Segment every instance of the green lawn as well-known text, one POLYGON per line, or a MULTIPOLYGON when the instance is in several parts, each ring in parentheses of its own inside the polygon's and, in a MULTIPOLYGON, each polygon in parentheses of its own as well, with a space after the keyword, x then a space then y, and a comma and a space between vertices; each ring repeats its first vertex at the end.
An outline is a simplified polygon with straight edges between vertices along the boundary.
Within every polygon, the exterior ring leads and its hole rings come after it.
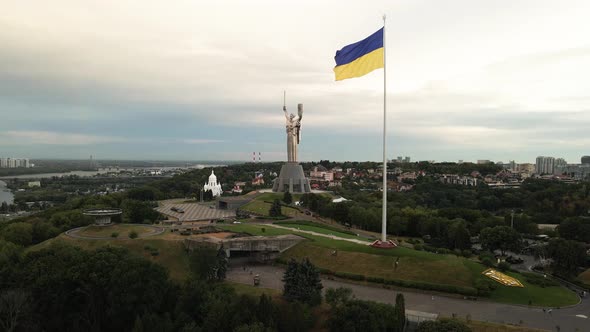
MULTIPOLYGON (((241 207, 241 210, 247 211, 264 216, 269 216, 269 211, 272 205, 271 203, 268 203, 262 200, 254 200, 241 207)), ((281 210, 281 214, 288 216, 295 216, 301 213, 295 208, 283 206, 282 205, 281 210)))
POLYGON ((272 236, 291 234, 295 233, 288 230, 279 229, 272 227, 260 224, 242 224, 220 225, 219 224, 215 227, 225 230, 238 233, 247 233, 251 235, 272 236), (264 229, 264 231, 261 230, 264 229))
POLYGON ((542 330, 524 327, 519 326, 507 325, 486 322, 476 321, 471 320, 468 322, 464 319, 459 319, 464 323, 470 327, 473 332, 543 332, 547 330, 542 330))
MULTIPOLYGON (((241 209, 262 215, 263 216, 268 216, 269 210, 272 204, 266 202, 272 202, 276 199, 278 199, 284 204, 282 201, 284 194, 282 193, 263 193, 258 195, 255 199, 243 206, 241 209)), ((290 216, 295 216, 301 213, 299 211, 296 207, 290 207, 282 206, 282 211, 283 215, 290 216)), ((292 194, 293 203, 301 199, 302 194, 292 194)), ((332 195, 325 193, 319 194, 332 197, 332 195)))
POLYGON ((370 241, 368 239, 345 233, 340 232, 333 230, 321 227, 321 225, 315 226, 295 224, 291 224, 286 222, 284 223, 282 222, 277 225, 291 228, 315 232, 328 235, 332 235, 344 238, 354 239, 366 241, 370 241))
POLYGON ((307 257, 318 267, 336 272, 342 272, 382 278, 452 285, 460 287, 471 288, 474 282, 472 273, 464 263, 464 259, 453 256, 433 255, 424 260, 423 253, 405 248, 398 248, 391 250, 375 249, 387 254, 374 253, 370 254, 362 251, 350 251, 338 246, 339 251, 336 256, 332 255, 333 249, 316 245, 315 242, 306 241, 288 250, 281 257, 285 259, 295 258, 299 259, 307 257), (395 269, 395 262, 399 259, 399 265, 395 269), (396 256, 388 254, 396 252, 396 256))
POLYGON ((547 287, 543 288, 539 286, 527 283, 524 277, 518 273, 508 272, 505 273, 517 279, 525 286, 524 288, 504 286, 498 283, 496 290, 492 292, 491 299, 500 302, 518 304, 527 304, 530 299, 533 306, 538 306, 558 307, 561 306, 572 305, 578 303, 579 299, 575 293, 563 287, 547 287))

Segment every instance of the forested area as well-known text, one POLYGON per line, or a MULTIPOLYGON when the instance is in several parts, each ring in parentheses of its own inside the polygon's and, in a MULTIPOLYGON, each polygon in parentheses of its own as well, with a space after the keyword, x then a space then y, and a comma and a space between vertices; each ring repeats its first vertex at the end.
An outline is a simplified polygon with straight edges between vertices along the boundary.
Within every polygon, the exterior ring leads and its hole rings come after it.
POLYGON ((186 282, 179 284, 170 280, 165 269, 143 258, 133 255, 123 248, 105 247, 90 251, 63 244, 56 244, 40 250, 23 253, 17 246, 0 240, 0 329, 7 331, 114 331, 153 332, 168 331, 262 331, 306 331, 318 324, 327 326, 331 331, 359 331, 364 328, 375 330, 402 331, 405 322, 403 296, 398 295, 396 306, 356 300, 349 289, 327 290, 327 302, 332 309, 328 312, 318 307, 322 300, 320 291, 322 287, 317 269, 306 260, 301 262, 291 261, 284 276, 285 288, 282 297, 239 295, 228 284, 219 282, 224 279, 224 274, 219 274, 226 258, 210 248, 200 248, 191 254, 191 277, 186 282))
MULTIPOLYGON (((576 239, 587 238, 586 225, 590 224, 584 216, 588 216, 590 205, 589 193, 590 187, 587 183, 577 184, 565 184, 557 181, 537 180, 527 179, 519 189, 491 189, 484 185, 473 187, 443 184, 428 178, 418 179, 413 191, 404 192, 390 192, 388 196, 388 229, 391 234, 418 237, 429 235, 435 239, 446 237, 452 227, 459 228, 462 233, 465 227, 471 236, 478 235, 484 228, 504 225, 511 226, 513 214, 514 229, 523 234, 538 234, 537 224, 557 224, 564 223, 564 228, 571 228, 575 231, 567 231, 562 235, 576 239)), ((334 191, 350 200, 342 203, 332 203, 328 198, 312 194, 306 195, 301 199, 303 205, 325 217, 331 218, 342 224, 349 225, 366 230, 377 231, 381 230, 381 191, 364 191, 357 185, 348 182, 344 187, 334 191)))

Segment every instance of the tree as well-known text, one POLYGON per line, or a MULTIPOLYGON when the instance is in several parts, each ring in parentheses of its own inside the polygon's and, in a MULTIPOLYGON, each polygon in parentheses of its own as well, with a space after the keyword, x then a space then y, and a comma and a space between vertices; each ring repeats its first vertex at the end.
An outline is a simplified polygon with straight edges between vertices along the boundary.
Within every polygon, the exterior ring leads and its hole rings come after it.
POLYGON ((403 294, 399 293, 396 297, 396 302, 394 311, 396 318, 396 324, 397 326, 396 331, 399 332, 403 332, 405 327, 406 322, 405 309, 405 300, 403 294))
POLYGON ((283 196, 283 202, 284 202, 289 205, 290 204, 292 203, 293 199, 291 193, 288 191, 286 191, 283 196))
POLYGON ((470 233, 465 224, 465 220, 455 221, 449 228, 448 235, 448 244, 449 248, 454 249, 458 249, 465 250, 471 248, 471 240, 470 233))
POLYGON ((331 308, 335 308, 345 304, 349 301, 355 297, 352 294, 352 289, 343 287, 339 287, 337 288, 330 288, 326 290, 325 295, 325 301, 333 307, 331 308))
POLYGON ((189 262, 192 276, 201 280, 221 280, 225 279, 227 268, 227 259, 223 247, 218 250, 208 247, 196 247, 190 255, 189 262))
POLYGON ((586 261, 586 252, 584 244, 576 241, 568 240, 558 238, 556 239, 552 239, 547 246, 547 252, 553 261, 552 266, 555 273, 567 277, 575 276, 579 266, 583 266, 586 261))
POLYGON ((1 205, 0 206, 0 213, 7 213, 9 212, 9 208, 7 202, 3 201, 1 205))
POLYGON ((29 296, 22 290, 8 290, 0 293, 0 327, 2 331, 11 332, 16 330, 19 326, 26 322, 25 317, 29 315, 30 307, 30 303, 29 296))
POLYGON ((278 217, 282 216, 281 205, 280 201, 279 199, 275 199, 269 211, 269 215, 272 217, 278 217))
POLYGON ((2 235, 6 240, 16 244, 24 246, 28 246, 32 244, 32 225, 28 223, 22 222, 18 222, 9 225, 2 231, 2 235))
POLYGON ((259 297, 259 302, 257 308, 256 316, 258 321, 264 324, 264 326, 271 327, 276 326, 276 307, 272 301, 271 297, 264 293, 259 297))
POLYGON ((321 289, 323 288, 317 268, 310 262, 308 258, 306 258, 300 263, 293 259, 289 263, 284 275, 283 280, 284 284, 283 295, 286 300, 292 302, 296 301, 312 305, 317 305, 321 303, 321 289))
POLYGON ((590 243, 590 222, 585 219, 579 218, 568 218, 562 222, 557 228, 560 236, 565 239, 578 241, 590 243))
POLYGON ((497 226, 492 228, 485 228, 481 231, 480 236, 480 240, 484 248, 494 251, 495 250, 500 250, 502 255, 504 256, 506 251, 509 250, 515 251, 519 249, 520 245, 520 234, 515 230, 507 226, 497 226))
POLYGON ((398 331, 398 324, 394 306, 370 301, 352 300, 340 306, 335 309, 329 321, 330 331, 398 331))
POLYGON ((35 218, 32 222, 32 243, 39 243, 56 236, 60 233, 59 229, 55 227, 50 223, 41 219, 35 218))

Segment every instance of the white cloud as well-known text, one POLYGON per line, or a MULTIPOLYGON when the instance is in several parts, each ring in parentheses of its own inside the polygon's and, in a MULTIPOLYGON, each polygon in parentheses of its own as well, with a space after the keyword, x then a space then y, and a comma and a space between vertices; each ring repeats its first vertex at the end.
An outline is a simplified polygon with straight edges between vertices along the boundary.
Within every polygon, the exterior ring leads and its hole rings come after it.
POLYGON ((85 145, 94 144, 117 143, 129 141, 127 138, 108 136, 100 136, 72 133, 64 133, 44 131, 8 131, 4 133, 0 133, 0 145, 31 145, 35 144, 48 145, 85 145))
POLYGON ((224 140, 206 139, 184 139, 180 141, 187 144, 201 144, 218 143, 225 142, 224 140))
MULTIPOLYGON (((381 1, 343 5, 337 1, 316 2, 234 1, 205 2, 201 1, 92 1, 62 0, 59 4, 21 0, 7 2, 0 13, 0 95, 4 101, 27 106, 28 114, 0 106, 5 123, 19 123, 51 108, 53 116, 69 120, 75 112, 77 122, 99 118, 115 118, 130 105, 157 105, 141 112, 181 112, 213 128, 201 138, 170 138, 170 142, 193 144, 222 143, 212 132, 218 127, 282 128, 282 90, 287 89, 288 107, 292 113, 298 101, 305 104, 303 133, 321 133, 344 139, 350 134, 373 133, 381 128, 382 104, 382 70, 361 78, 339 82, 333 82, 333 56, 336 49, 365 37, 380 26, 382 12, 387 14, 389 122, 391 132, 412 139, 428 139, 467 148, 509 145, 514 149, 524 149, 550 134, 554 142, 576 142, 577 146, 583 146, 583 138, 568 135, 568 128, 589 123, 590 52, 587 40, 590 23, 586 16, 590 6, 587 1, 564 1, 522 0, 509 3, 453 0, 438 3, 424 0, 381 1), (522 115, 561 112, 563 117, 545 117, 549 121, 568 119, 552 125, 522 115)), ((152 138, 109 137, 53 132, 38 125, 27 131, 11 131, 0 135, 2 144, 51 144, 75 145, 126 142, 153 142, 152 138)))

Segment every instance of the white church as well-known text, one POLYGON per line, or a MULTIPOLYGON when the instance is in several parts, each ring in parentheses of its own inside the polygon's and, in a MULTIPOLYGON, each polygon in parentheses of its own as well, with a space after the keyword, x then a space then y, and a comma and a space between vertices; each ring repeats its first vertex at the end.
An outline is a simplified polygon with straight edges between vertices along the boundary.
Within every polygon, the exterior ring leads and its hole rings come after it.
POLYGON ((208 191, 211 190, 212 192, 212 196, 215 197, 221 196, 222 190, 221 184, 217 184, 217 178, 215 175, 213 169, 212 172, 210 176, 209 175, 208 183, 205 184, 203 188, 204 191, 208 191))

